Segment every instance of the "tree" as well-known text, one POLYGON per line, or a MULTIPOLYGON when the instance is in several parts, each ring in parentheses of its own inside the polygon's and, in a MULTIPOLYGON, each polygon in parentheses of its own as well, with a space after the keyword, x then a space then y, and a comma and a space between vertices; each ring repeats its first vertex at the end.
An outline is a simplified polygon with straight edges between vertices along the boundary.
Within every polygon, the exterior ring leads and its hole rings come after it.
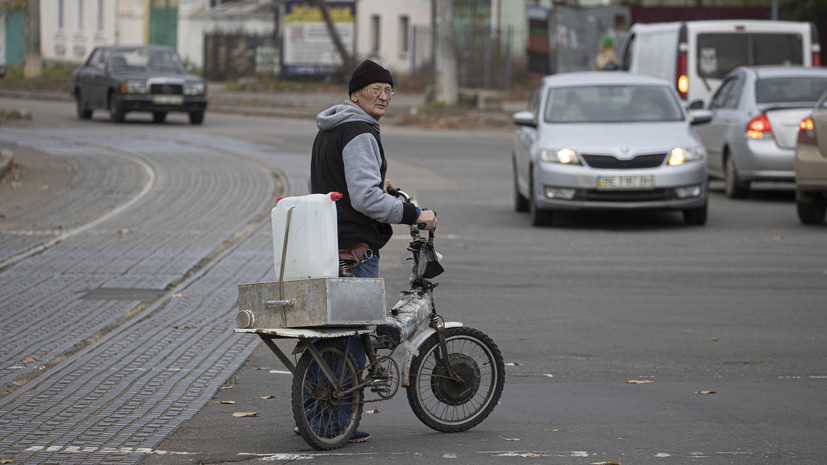
POLYGON ((344 67, 344 71, 342 78, 345 79, 356 67, 355 59, 348 51, 341 39, 336 28, 325 0, 310 0, 310 3, 320 9, 323 18, 325 22, 328 33, 342 59, 344 67))
POLYGON ((40 4, 39 0, 27 0, 26 5, 25 49, 24 78, 37 78, 42 76, 42 61, 40 39, 40 19, 39 8, 40 4))

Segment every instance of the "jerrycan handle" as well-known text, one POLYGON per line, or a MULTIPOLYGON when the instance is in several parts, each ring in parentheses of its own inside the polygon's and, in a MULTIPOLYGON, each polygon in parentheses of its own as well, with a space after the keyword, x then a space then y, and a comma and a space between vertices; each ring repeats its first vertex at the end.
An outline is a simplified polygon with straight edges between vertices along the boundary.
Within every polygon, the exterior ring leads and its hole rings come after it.
POLYGON ((288 241, 291 221, 292 213, 296 206, 289 208, 287 213, 285 231, 283 242, 282 254, 280 267, 279 286, 279 299, 284 301, 284 286, 283 281, 285 266, 288 241))

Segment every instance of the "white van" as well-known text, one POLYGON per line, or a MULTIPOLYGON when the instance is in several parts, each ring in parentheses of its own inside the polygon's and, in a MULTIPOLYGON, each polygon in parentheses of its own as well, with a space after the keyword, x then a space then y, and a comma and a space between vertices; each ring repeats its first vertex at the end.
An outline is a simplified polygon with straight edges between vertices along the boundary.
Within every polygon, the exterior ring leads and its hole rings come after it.
POLYGON ((635 24, 631 27, 621 48, 620 62, 622 70, 664 78, 673 83, 681 98, 689 108, 699 108, 707 104, 725 75, 740 65, 759 65, 782 64, 809 66, 820 66, 818 32, 812 23, 800 22, 750 20, 709 20, 663 23, 635 24))

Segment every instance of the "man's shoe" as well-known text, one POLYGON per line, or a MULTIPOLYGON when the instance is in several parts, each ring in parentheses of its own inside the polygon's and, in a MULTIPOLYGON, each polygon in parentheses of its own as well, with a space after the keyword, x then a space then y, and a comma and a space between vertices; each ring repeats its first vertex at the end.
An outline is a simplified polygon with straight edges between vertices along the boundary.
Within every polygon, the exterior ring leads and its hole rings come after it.
POLYGON ((370 434, 365 432, 360 431, 356 431, 352 437, 349 441, 351 443, 360 443, 367 442, 370 438, 370 434))

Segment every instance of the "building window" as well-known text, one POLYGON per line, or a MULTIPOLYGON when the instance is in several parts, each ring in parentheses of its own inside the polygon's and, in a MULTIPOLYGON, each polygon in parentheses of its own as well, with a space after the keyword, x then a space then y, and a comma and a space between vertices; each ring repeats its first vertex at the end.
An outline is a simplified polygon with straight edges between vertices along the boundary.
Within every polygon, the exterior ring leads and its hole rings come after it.
POLYGON ((371 50, 373 54, 377 54, 379 50, 380 36, 380 19, 379 15, 371 15, 371 50))
POLYGON ((58 30, 64 30, 64 0, 57 0, 57 24, 58 30))
POLYGON ((77 21, 77 31, 79 32, 83 30, 84 2, 83 0, 78 0, 77 21))
POLYGON ((98 0, 97 13, 97 32, 103 32, 104 28, 104 0, 98 0))
POLYGON ((410 50, 409 45, 409 16, 399 16, 399 25, 398 29, 399 33, 399 52, 404 55, 409 53, 410 50))

